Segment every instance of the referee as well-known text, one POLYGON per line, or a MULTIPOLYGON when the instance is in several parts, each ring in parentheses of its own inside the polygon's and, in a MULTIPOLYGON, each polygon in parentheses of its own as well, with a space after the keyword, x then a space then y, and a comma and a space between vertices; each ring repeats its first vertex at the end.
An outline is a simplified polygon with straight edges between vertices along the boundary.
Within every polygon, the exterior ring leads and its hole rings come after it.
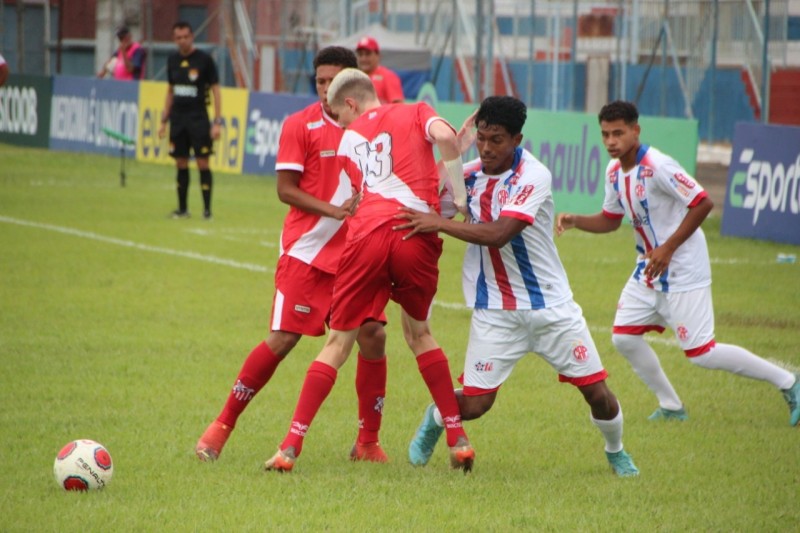
POLYGON ((219 137, 222 123, 221 112, 221 101, 218 72, 214 60, 206 53, 195 48, 192 27, 186 22, 180 21, 173 24, 173 39, 179 50, 169 55, 167 63, 167 78, 169 85, 159 131, 159 137, 164 138, 168 121, 170 125, 170 154, 176 161, 177 177, 178 209, 171 213, 172 218, 188 218, 187 198, 189 185, 189 157, 191 148, 198 166, 204 206, 204 219, 211 219, 212 174, 209 168, 209 157, 213 152, 213 140, 219 137), (213 96, 214 121, 210 123, 207 108, 209 101, 209 89, 213 96))

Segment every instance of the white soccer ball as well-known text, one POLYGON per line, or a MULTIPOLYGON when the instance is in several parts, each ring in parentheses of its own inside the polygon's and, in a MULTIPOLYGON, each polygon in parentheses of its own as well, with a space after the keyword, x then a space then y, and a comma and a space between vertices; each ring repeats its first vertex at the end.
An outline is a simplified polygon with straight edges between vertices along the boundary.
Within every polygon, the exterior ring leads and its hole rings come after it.
POLYGON ((113 473, 113 465, 111 457, 107 449, 102 445, 92 440, 81 439, 70 442, 62 448, 55 459, 54 468, 54 473, 56 481, 61 488, 68 491, 84 491, 104 488, 111 480, 113 473))

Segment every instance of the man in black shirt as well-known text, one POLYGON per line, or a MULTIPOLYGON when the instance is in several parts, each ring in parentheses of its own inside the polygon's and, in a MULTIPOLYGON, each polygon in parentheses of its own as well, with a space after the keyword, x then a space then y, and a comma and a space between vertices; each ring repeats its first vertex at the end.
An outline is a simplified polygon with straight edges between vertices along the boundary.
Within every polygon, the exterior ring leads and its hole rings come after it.
POLYGON ((163 138, 168 121, 170 125, 170 155, 176 160, 177 172, 178 208, 170 215, 174 218, 188 218, 187 199, 189 184, 189 157, 191 148, 198 166, 204 206, 204 219, 211 219, 212 176, 209 166, 209 157, 213 152, 213 139, 219 138, 222 122, 221 113, 221 100, 217 67, 214 61, 207 53, 194 48, 192 27, 183 21, 173 24, 173 39, 179 50, 170 55, 167 62, 167 76, 169 85, 158 135, 163 138), (210 124, 207 109, 210 91, 213 95, 214 121, 210 124))

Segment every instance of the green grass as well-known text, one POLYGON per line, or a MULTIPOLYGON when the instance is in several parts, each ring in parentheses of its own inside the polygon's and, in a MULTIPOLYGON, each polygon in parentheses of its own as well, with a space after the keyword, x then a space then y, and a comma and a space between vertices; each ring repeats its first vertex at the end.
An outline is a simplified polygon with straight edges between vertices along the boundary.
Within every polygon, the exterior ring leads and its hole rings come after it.
MULTIPOLYGON (((520 530, 555 531, 796 531, 800 522, 798 448, 800 428, 789 428, 785 402, 770 385, 690 366, 667 332, 654 345, 691 415, 689 423, 660 425, 646 421, 657 402, 610 345, 610 327, 618 294, 633 265, 633 242, 628 230, 600 237, 570 232, 557 242, 576 296, 593 331, 625 413, 625 443, 643 474, 637 479, 617 479, 608 471, 599 434, 588 420, 588 409, 571 386, 557 383, 555 373, 535 356, 520 363, 487 416, 466 426, 478 454, 475 470, 467 477, 448 469, 445 448, 440 446, 427 468, 411 468, 404 454, 429 398, 400 332, 396 306, 388 308, 390 369, 382 442, 392 461, 387 465, 352 463, 346 457, 356 433, 355 363, 350 360, 310 430, 301 460, 290 475, 264 474, 259 468, 284 436, 307 367, 323 339, 304 339, 243 416, 219 463, 197 463, 192 450, 198 436, 219 411, 244 357, 267 333, 279 233, 285 208, 277 199, 273 178, 216 174, 214 221, 166 219, 175 204, 172 167, 128 162, 128 187, 119 187, 117 158, 52 152, 0 145, 0 364, 0 469, 0 531, 317 531, 497 531, 520 530), (86 494, 63 493, 53 481, 52 464, 59 447, 75 438, 92 438, 106 445, 115 460, 114 479, 105 491, 86 494)), ((800 253, 799 247, 720 237, 718 219, 705 223, 712 257, 718 340, 742 345, 766 357, 799 368, 800 265, 775 264, 777 252, 800 253)), ((433 331, 451 359, 453 374, 460 374, 468 333, 469 311, 440 305, 434 308, 433 331)), ((438 302, 460 304, 461 243, 446 241, 438 302)), ((198 177, 193 169, 189 208, 200 215, 198 177)))

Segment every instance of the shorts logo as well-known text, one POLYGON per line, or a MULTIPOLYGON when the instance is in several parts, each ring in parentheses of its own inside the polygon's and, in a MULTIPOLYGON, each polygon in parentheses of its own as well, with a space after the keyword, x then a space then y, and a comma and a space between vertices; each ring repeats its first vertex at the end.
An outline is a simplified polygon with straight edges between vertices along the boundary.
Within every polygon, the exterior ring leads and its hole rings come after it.
POLYGON ((320 157, 332 157, 336 155, 336 151, 334 150, 324 150, 320 152, 320 157))
POLYGON ((478 361, 474 366, 475 370, 478 372, 491 372, 493 369, 493 364, 492 362, 488 362, 478 361))
POLYGON ((311 312, 311 308, 308 306, 299 305, 299 304, 294 306, 294 309, 296 312, 308 314, 311 312))
POLYGON ((587 361, 589 357, 589 353, 588 348, 578 342, 578 345, 573 348, 573 355, 576 360, 580 362, 587 361))
POLYGON ((683 325, 679 325, 676 331, 678 337, 681 341, 685 341, 688 339, 689 333, 687 328, 683 325))
POLYGON ((695 186, 695 182, 690 179, 682 173, 679 172, 674 174, 675 179, 679 182, 684 185, 689 189, 693 189, 695 186))

